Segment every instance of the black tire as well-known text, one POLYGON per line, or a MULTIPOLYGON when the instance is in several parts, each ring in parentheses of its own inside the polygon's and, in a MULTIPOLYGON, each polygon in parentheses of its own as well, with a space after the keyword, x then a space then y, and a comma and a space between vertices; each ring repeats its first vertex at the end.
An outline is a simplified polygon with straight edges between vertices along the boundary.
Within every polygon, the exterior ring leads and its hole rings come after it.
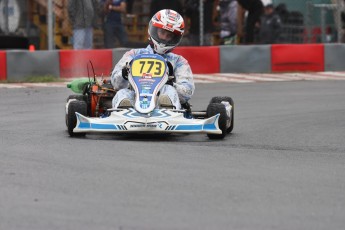
POLYGON ((74 95, 69 95, 67 99, 66 100, 67 103, 70 99, 75 99, 79 101, 85 101, 86 103, 87 99, 87 95, 76 94, 74 95))
POLYGON ((210 103, 207 108, 207 109, 206 113, 207 117, 211 117, 215 115, 220 114, 218 122, 219 128, 222 132, 222 134, 207 134, 207 136, 211 139, 222 139, 226 136, 227 132, 227 126, 226 128, 227 123, 227 119, 226 110, 224 105, 220 103, 210 103))
MULTIPOLYGON (((83 101, 87 102, 87 95, 75 94, 73 95, 69 95, 66 100, 67 103, 70 99, 74 99, 78 101, 83 101)), ((67 127, 68 127, 68 116, 66 112, 65 118, 65 122, 67 127)))
POLYGON ((77 123, 77 118, 75 112, 77 112, 81 114, 86 116, 87 112, 87 105, 85 101, 71 101, 69 104, 68 108, 67 119, 67 124, 68 132, 71 137, 81 136, 85 136, 87 134, 85 133, 74 133, 73 130, 75 127, 77 123))
POLYGON ((231 97, 223 96, 216 96, 211 99, 210 103, 222 103, 220 102, 225 101, 230 102, 228 103, 232 106, 231 113, 231 123, 228 129, 227 128, 227 133, 231 133, 234 127, 234 102, 232 98, 231 97))

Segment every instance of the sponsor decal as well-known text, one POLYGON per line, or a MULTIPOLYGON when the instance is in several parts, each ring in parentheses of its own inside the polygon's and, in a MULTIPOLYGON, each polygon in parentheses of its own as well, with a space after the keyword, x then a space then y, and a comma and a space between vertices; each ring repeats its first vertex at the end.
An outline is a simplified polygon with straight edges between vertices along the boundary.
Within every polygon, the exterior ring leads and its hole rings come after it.
POLYGON ((162 125, 154 124, 132 124, 131 123, 130 128, 151 128, 162 127, 162 125))
POLYGON ((150 73, 143 73, 142 78, 147 79, 152 79, 152 74, 150 73))
POLYGON ((174 28, 169 27, 167 26, 163 26, 163 29, 173 32, 174 32, 174 28))
POLYGON ((126 126, 130 128, 149 128, 165 130, 167 126, 166 122, 159 122, 143 123, 131 123, 131 122, 126 125, 126 126))
POLYGON ((137 80, 140 82, 155 82, 155 80, 151 79, 142 78, 142 79, 137 80))

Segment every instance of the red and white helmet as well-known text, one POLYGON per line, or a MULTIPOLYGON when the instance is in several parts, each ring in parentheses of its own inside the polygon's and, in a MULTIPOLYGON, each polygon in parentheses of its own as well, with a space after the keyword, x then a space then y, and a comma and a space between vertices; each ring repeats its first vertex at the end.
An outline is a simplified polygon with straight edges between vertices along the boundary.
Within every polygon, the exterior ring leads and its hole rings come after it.
POLYGON ((151 44, 155 52, 159 54, 164 54, 170 51, 174 48, 181 42, 184 32, 184 21, 182 16, 174 10, 164 9, 156 13, 152 18, 149 23, 148 33, 151 44), (167 34, 169 39, 168 39, 160 34, 167 34))

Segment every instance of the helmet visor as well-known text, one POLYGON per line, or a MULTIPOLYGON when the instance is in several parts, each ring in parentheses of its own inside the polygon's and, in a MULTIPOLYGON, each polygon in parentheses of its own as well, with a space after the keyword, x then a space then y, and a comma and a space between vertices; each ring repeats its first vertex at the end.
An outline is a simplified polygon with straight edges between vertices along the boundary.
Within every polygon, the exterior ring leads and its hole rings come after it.
POLYGON ((182 37, 182 35, 174 33, 174 32, 161 28, 154 26, 151 24, 149 27, 149 32, 151 37, 159 43, 166 44, 164 45, 171 46, 175 46, 181 41, 182 37))

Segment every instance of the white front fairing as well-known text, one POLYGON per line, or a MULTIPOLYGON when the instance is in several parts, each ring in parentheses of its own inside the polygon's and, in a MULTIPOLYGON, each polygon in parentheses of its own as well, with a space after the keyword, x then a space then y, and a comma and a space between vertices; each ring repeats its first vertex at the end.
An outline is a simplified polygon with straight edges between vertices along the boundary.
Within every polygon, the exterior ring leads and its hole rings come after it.
POLYGON ((130 66, 130 71, 128 79, 132 87, 135 92, 135 101, 134 108, 139 112, 145 114, 152 112, 156 108, 157 95, 160 90, 168 80, 168 72, 166 63, 163 57, 159 55, 155 54, 142 54, 137 56, 131 61, 130 66))
POLYGON ((155 54, 140 54, 133 59, 130 63, 130 70, 128 79, 135 93, 135 101, 134 108, 124 109, 118 109, 112 112, 108 117, 100 118, 87 117, 76 112, 77 124, 73 131, 77 133, 102 132, 123 133, 137 132, 140 133, 146 132, 151 133, 196 133, 223 134, 218 125, 219 114, 209 118, 204 119, 184 118, 185 113, 182 111, 156 108, 157 95, 162 88, 166 83, 168 79, 168 70, 166 62, 162 56, 155 54))
POLYGON ((164 133, 200 133, 221 134, 222 132, 218 126, 218 122, 219 114, 206 119, 190 119, 184 118, 183 113, 173 111, 164 109, 155 109, 149 114, 144 114, 137 112, 135 109, 131 108, 125 110, 112 112, 110 116, 105 118, 92 118, 86 117, 76 112, 77 118, 77 124, 73 131, 77 133, 80 132, 84 133, 91 132, 103 132, 122 133, 141 132, 164 133))

